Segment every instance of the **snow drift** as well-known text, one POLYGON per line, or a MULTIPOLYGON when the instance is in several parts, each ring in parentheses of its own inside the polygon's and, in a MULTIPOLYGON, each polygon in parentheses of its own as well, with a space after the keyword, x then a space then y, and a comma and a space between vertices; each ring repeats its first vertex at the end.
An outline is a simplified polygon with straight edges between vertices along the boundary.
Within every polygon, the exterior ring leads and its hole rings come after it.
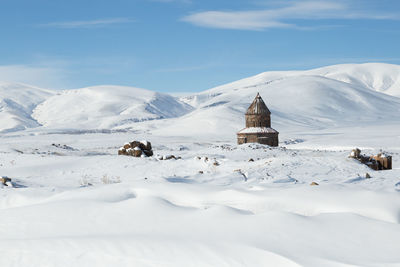
MULTIPOLYGON (((16 130, 25 127, 38 127, 32 130, 8 135, 0 133, 0 174, 12 178, 12 185, 0 187, 0 249, 3 253, 0 266, 237 266, 347 266, 400 266, 400 178, 399 98, 389 95, 397 91, 394 75, 385 86, 359 75, 365 66, 353 66, 358 70, 351 74, 348 65, 301 72, 268 72, 182 99, 194 108, 189 114, 188 106, 169 96, 134 88, 105 86, 54 92, 22 85, 4 84, 0 86, 2 105, 0 111, 2 129, 16 130), (290 139, 281 138, 283 146, 274 148, 256 144, 235 145, 235 132, 244 126, 244 112, 258 90, 272 111, 272 124, 290 139), (369 155, 383 150, 393 155, 393 170, 376 172, 348 157, 353 147, 359 147, 369 155), (53 127, 80 127, 141 128, 160 133, 149 136, 149 131, 108 134, 91 133, 78 136, 66 133, 41 134, 53 127), (137 140, 150 138, 156 157, 142 158, 118 156, 115 149, 131 138, 133 134, 137 140), (181 159, 158 160, 158 156, 172 154, 181 159), (295 131, 296 126, 308 129, 305 133, 295 131), (311 126, 323 130, 309 130, 311 126), (344 124, 348 127, 336 128, 344 124)), ((376 68, 382 65, 367 65, 376 68)))

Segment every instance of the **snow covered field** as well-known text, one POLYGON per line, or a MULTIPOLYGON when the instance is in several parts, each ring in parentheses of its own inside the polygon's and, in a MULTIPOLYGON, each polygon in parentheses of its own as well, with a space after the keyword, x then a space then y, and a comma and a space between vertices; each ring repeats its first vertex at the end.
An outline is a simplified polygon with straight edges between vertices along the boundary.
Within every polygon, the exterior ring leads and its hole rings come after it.
POLYGON ((1 108, 0 175, 11 176, 14 186, 0 188, 0 248, 4 255, 0 259, 0 266, 378 266, 400 266, 400 107, 399 66, 380 64, 340 65, 302 72, 273 72, 262 74, 178 100, 169 96, 138 89, 130 97, 128 89, 104 87, 55 92, 20 85, 19 92, 6 94, 8 88, 17 86, 9 83, 0 85, 1 108), (272 112, 272 126, 280 132, 280 147, 272 148, 256 144, 235 145, 235 132, 244 127, 244 112, 258 90, 272 112), (347 157, 353 147, 360 147, 363 153, 374 154, 382 149, 393 156, 393 170, 374 171, 347 157), (127 141, 151 140, 155 154, 181 156, 180 160, 158 160, 157 156, 149 158, 136 158, 116 155, 118 148, 127 141), (30 94, 31 103, 22 97, 30 94), (373 178, 364 178, 367 171, 373 178), (309 186, 316 181, 319 186, 309 186))

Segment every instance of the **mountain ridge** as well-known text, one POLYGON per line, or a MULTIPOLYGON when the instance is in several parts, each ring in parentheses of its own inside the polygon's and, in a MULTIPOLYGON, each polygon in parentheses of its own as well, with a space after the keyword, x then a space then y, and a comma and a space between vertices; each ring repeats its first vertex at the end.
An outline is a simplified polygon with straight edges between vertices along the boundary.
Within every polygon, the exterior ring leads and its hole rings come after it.
POLYGON ((253 99, 257 92, 261 94, 273 114, 273 122, 279 127, 290 125, 313 128, 331 127, 347 123, 371 122, 384 119, 397 120, 396 114, 400 112, 400 66, 381 63, 366 63, 364 64, 342 64, 301 71, 269 71, 216 87, 185 97, 177 98, 170 95, 133 87, 109 85, 105 85, 59 91, 45 89, 17 83, 0 82, 0 118, 3 122, 0 126, 0 132, 8 132, 40 127, 49 128, 110 129, 130 129, 150 126, 150 123, 139 127, 137 122, 154 121, 150 127, 155 133, 172 134, 226 134, 238 128, 242 128, 244 111, 253 99))

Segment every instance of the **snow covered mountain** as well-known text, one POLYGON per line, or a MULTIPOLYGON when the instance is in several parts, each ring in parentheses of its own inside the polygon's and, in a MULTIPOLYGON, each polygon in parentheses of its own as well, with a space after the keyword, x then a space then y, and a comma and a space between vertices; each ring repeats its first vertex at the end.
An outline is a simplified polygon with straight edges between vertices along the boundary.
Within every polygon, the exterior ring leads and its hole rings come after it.
POLYGON ((344 64, 325 67, 308 71, 315 75, 320 75, 329 78, 360 86, 390 95, 400 97, 400 66, 396 65, 380 63, 368 63, 364 64, 344 64))
POLYGON ((50 91, 20 84, 0 83, 0 132, 21 130, 31 126, 35 129, 14 134, 0 134, 0 222, 0 266, 158 266, 266 266, 364 266, 400 266, 400 121, 399 117, 400 105, 397 66, 382 64, 340 65, 307 71, 268 72, 177 100, 167 95, 130 87, 104 86, 62 91, 50 91), (236 132, 244 126, 244 113, 259 91, 272 112, 272 126, 280 131, 281 147, 270 148, 257 144, 236 145, 236 132), (354 147, 358 147, 367 155, 385 154, 393 156, 393 170, 375 171, 347 156, 354 147), (126 141, 150 139, 154 153, 154 157, 140 158, 117 155, 118 148, 126 141), (99 128, 139 130, 108 134, 82 130, 99 128), (173 155, 180 160, 163 160, 173 155))
POLYGON ((384 120, 399 121, 400 103, 400 66, 380 63, 370 63, 368 64, 347 64, 330 66, 306 71, 279 71, 267 72, 208 90, 179 100, 171 96, 133 87, 113 86, 98 86, 72 90, 56 91, 45 90, 20 84, 0 83, 0 132, 14 131, 43 125, 48 128, 105 129, 143 128, 169 135, 230 135, 244 126, 244 112, 255 96, 259 92, 272 112, 272 126, 278 129, 313 128, 321 128, 370 123, 384 120))
POLYGON ((267 72, 228 84, 217 87, 195 95, 182 98, 181 100, 195 107, 195 111, 186 115, 163 129, 163 133, 173 133, 174 129, 181 129, 189 134, 216 134, 225 135, 241 129, 244 125, 244 112, 259 91, 272 113, 272 124, 279 129, 286 128, 314 128, 329 127, 376 122, 383 120, 400 120, 400 98, 393 96, 400 96, 400 65, 377 64, 338 65, 306 71, 267 72))
POLYGON ((90 129, 109 129, 129 123, 149 120, 162 119, 180 116, 191 110, 190 106, 177 100, 171 96, 147 90, 137 88, 120 86, 97 86, 73 90, 66 90, 49 98, 38 106, 33 113, 33 117, 41 124, 45 126, 52 127, 90 129))
POLYGON ((36 87, 18 83, 0 82, 0 133, 3 132, 16 131, 39 126, 39 124, 36 120, 32 118, 32 110, 40 103, 55 93, 52 91, 38 88, 36 87))

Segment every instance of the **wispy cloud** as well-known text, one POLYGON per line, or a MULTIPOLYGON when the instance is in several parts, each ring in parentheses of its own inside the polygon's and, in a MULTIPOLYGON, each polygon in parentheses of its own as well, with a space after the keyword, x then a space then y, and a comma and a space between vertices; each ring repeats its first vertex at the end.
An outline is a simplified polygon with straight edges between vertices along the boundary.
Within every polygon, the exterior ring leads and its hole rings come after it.
POLYGON ((68 82, 66 70, 55 67, 44 66, 28 65, 0 65, 0 81, 14 82, 18 82, 47 88, 63 88, 68 82))
POLYGON ((338 0, 334 1, 330 0, 323 1, 308 0, 304 1, 298 1, 294 2, 290 1, 287 5, 279 7, 259 10, 241 11, 209 11, 194 13, 184 17, 181 20, 198 26, 215 28, 247 30, 262 30, 270 28, 288 28, 309 29, 309 27, 303 27, 292 21, 297 20, 313 20, 336 19, 373 19, 377 20, 390 19, 399 19, 399 15, 395 14, 382 14, 360 9, 350 4, 349 1, 338 0))
POLYGON ((133 19, 125 18, 109 18, 107 19, 85 20, 70 21, 56 22, 52 22, 43 24, 39 24, 38 26, 45 27, 66 28, 95 28, 104 27, 117 24, 122 24, 131 23, 135 21, 133 19))
POLYGON ((131 74, 136 65, 134 59, 124 56, 109 56, 105 55, 100 57, 86 57, 77 59, 73 59, 66 57, 54 57, 41 54, 37 54, 32 57, 30 61, 17 64, 0 65, 0 81, 13 82, 18 82, 33 85, 44 88, 60 89, 75 88, 101 83, 108 84, 121 82, 116 78, 121 72, 131 74))

